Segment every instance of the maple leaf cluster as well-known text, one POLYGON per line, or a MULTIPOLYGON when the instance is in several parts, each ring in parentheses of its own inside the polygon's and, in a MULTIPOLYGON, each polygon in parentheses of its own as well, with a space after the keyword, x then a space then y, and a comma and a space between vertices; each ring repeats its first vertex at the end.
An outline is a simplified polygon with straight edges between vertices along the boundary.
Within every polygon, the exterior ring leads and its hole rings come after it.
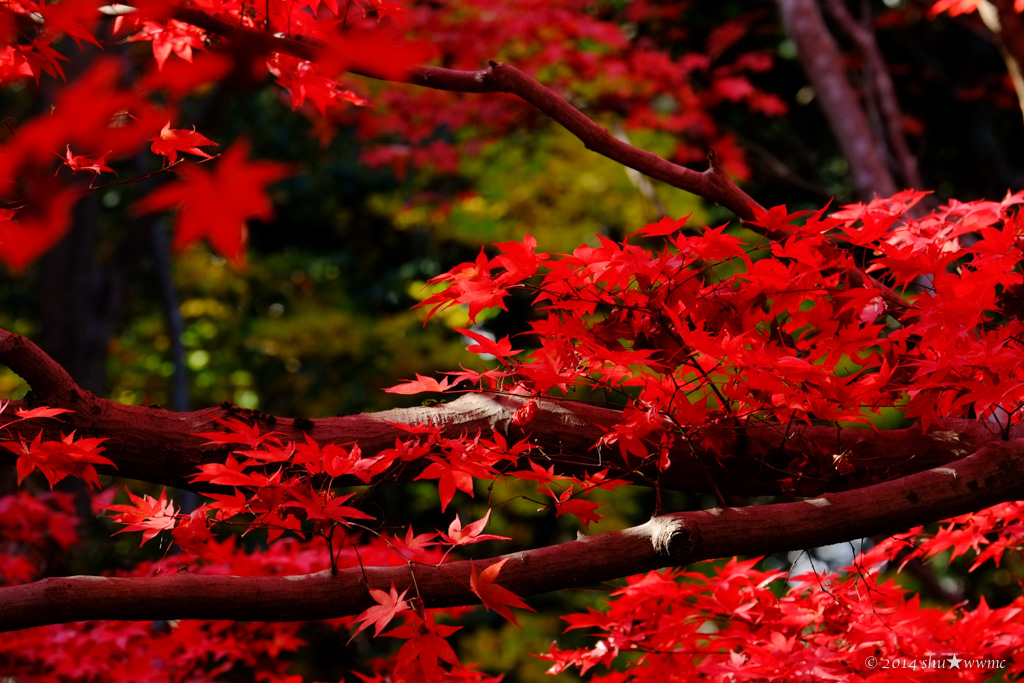
MULTIPOLYGON (((185 516, 162 492, 156 497, 128 492, 126 504, 98 504, 122 527, 114 533, 140 532, 143 545, 165 531, 187 555, 162 562, 138 564, 129 576, 151 576, 186 570, 200 575, 308 573, 330 566, 333 571, 350 567, 399 565, 411 562, 441 565, 455 548, 507 537, 483 533, 491 514, 464 526, 457 514, 446 532, 414 534, 412 527, 401 537, 372 532, 369 539, 337 538, 336 531, 347 533, 371 516, 345 503, 354 495, 335 495, 331 481, 349 476, 368 483, 395 463, 425 457, 434 447, 458 460, 435 456, 420 477, 438 479, 444 508, 457 487, 465 488, 473 477, 497 476, 485 464, 469 462, 472 456, 463 439, 441 440, 429 430, 413 428, 414 437, 374 458, 362 458, 357 444, 348 450, 333 444, 322 447, 307 437, 305 443, 288 443, 238 419, 219 420, 225 431, 201 433, 210 445, 229 445, 236 449, 223 464, 202 464, 195 480, 234 489, 233 495, 209 493, 210 501, 185 516), (264 552, 250 553, 239 547, 236 535, 219 542, 210 531, 220 521, 237 527, 248 514, 247 530, 266 529, 270 545, 264 552), (288 531, 298 538, 281 538, 288 531)), ((286 661, 270 661, 301 646, 296 624, 229 625, 221 622, 185 621, 167 630, 120 621, 104 626, 69 624, 25 631, 0 645, 0 659, 11 673, 44 671, 53 676, 102 676, 103 680, 127 680, 142 662, 172 654, 177 665, 194 667, 211 657, 219 665, 202 669, 212 674, 240 664, 257 669, 270 681, 296 680, 285 675, 286 661), (139 645, 107 660, 101 670, 94 657, 81 661, 40 651, 46 641, 73 639, 87 651, 113 639, 139 645), (237 643, 257 637, 265 645, 242 650, 237 643)), ((373 624, 375 635, 405 640, 394 661, 404 680, 435 680, 441 675, 467 680, 484 680, 480 672, 464 667, 446 640, 459 627, 439 624, 419 604, 417 609, 392 587, 391 592, 370 591, 377 604, 354 617, 333 621, 332 628, 358 624, 351 637, 373 624), (396 616, 404 622, 385 632, 396 616)), ((72 498, 61 493, 40 500, 21 493, 0 498, 0 527, 9 530, 0 552, 5 579, 13 584, 35 580, 42 566, 30 553, 7 550, 28 541, 38 546, 47 528, 65 526, 53 538, 65 548, 80 542, 73 530, 72 498), (24 511, 13 517, 14 505, 23 500, 30 501, 24 511)), ((471 588, 484 606, 515 622, 510 607, 530 609, 523 600, 498 583, 503 561, 472 571, 471 588)), ((69 475, 92 480, 71 462, 51 462, 46 470, 55 482, 69 475)), ((45 408, 21 412, 22 419, 50 418, 67 411, 45 408)), ((498 434, 495 441, 477 445, 494 453, 509 449, 498 434)), ((156 681, 173 676, 173 669, 150 671, 156 681)), ((36 449, 53 446, 41 437, 36 449)))
POLYGON ((748 245, 719 227, 688 232, 686 219, 662 221, 639 230, 621 244, 606 239, 557 257, 537 252, 535 239, 496 245, 498 255, 458 266, 433 281, 447 287, 422 302, 432 314, 451 306, 466 306, 471 323, 488 307, 503 307, 513 291, 528 295, 547 315, 530 323, 537 350, 513 350, 511 340, 474 340, 467 350, 496 357, 500 367, 484 372, 457 372, 441 382, 426 377, 397 387, 402 391, 454 391, 465 381, 475 388, 537 397, 566 395, 579 390, 622 397, 622 422, 608 431, 601 445, 616 446, 624 459, 655 457, 679 439, 699 439, 707 425, 758 422, 822 421, 867 422, 880 408, 897 406, 927 427, 948 418, 977 417, 1005 431, 1021 419, 1020 317, 1013 303, 1021 288, 1021 221, 1012 209, 1022 201, 1019 193, 998 202, 953 203, 921 216, 910 215, 923 193, 908 192, 831 213, 788 214, 782 206, 758 214, 749 224, 781 238, 748 245), (852 248, 873 248, 879 255, 864 268, 854 260, 852 248), (921 279, 929 283, 923 292, 907 289, 921 279), (968 246, 960 241, 964 234, 982 237, 968 246), (640 245, 654 240, 664 245, 657 250, 640 245), (723 272, 721 277, 704 278, 707 270, 723 272), (880 274, 888 285, 870 277, 880 274))
MULTIPOLYGON (((982 598, 977 608, 952 617, 946 610, 922 606, 920 599, 890 580, 881 580, 861 556, 847 570, 790 576, 787 571, 758 569, 759 559, 732 560, 710 573, 674 571, 656 572, 629 579, 624 587, 614 591, 606 610, 566 616, 567 630, 586 629, 597 640, 594 646, 569 650, 553 647, 542 657, 553 662, 549 674, 575 668, 595 681, 645 681, 653 671, 680 670, 689 672, 691 680, 855 680, 862 681, 905 680, 915 681, 988 680, 993 670, 973 669, 950 670, 947 657, 958 656, 1003 663, 999 671, 1014 680, 1023 674, 1020 645, 1008 634, 1024 603, 1021 598, 1004 607, 992 610, 982 598), (624 671, 598 672, 622 662, 624 671), (903 663, 918 662, 920 666, 899 666, 903 663)), ((903 543, 888 541, 875 548, 878 552, 903 543)))
MULTIPOLYGON (((74 433, 62 435, 59 441, 45 440, 41 430, 31 442, 19 441, 0 441, 4 448, 18 456, 16 466, 19 484, 35 470, 42 472, 51 486, 69 476, 81 479, 98 489, 101 485, 94 465, 101 464, 114 466, 109 459, 101 455, 103 438, 92 438, 76 439, 74 433)), ((21 421, 44 418, 52 418, 70 411, 60 408, 44 407, 16 410, 17 419, 4 426, 5 431, 21 421)), ((0 415, 11 405, 6 401, 0 401, 0 415)))

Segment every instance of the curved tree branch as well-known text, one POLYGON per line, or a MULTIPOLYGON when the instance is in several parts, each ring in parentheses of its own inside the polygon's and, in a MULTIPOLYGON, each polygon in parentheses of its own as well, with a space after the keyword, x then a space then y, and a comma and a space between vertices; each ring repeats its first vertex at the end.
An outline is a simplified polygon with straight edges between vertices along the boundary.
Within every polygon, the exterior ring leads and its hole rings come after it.
POLYGON ((426 608, 476 604, 479 600, 469 588, 471 567, 482 568, 506 558, 498 583, 522 597, 596 583, 654 569, 739 554, 756 555, 808 548, 876 535, 890 535, 921 525, 1024 497, 1024 439, 990 445, 950 465, 851 492, 832 494, 804 501, 755 507, 684 512, 657 517, 640 526, 551 546, 475 561, 460 561, 437 566, 420 564, 394 567, 349 568, 332 575, 329 570, 301 576, 243 577, 184 574, 146 578, 68 577, 52 578, 0 590, 0 630, 7 631, 42 625, 93 619, 157 620, 190 618, 277 621, 324 619, 356 614, 373 605, 368 589, 388 591, 391 585, 421 597, 426 608))
POLYGON ((0 330, 0 361, 24 379, 31 387, 31 393, 26 397, 26 401, 41 404, 65 405, 78 402, 83 392, 61 365, 56 362, 33 342, 18 334, 0 330))
MULTIPOLYGON (((514 94, 544 113, 578 137, 587 148, 650 177, 722 205, 744 220, 753 218, 753 208, 763 208, 752 198, 740 189, 722 169, 713 164, 703 173, 670 162, 654 154, 625 143, 591 120, 557 93, 511 65, 492 62, 488 69, 477 71, 460 71, 435 67, 417 66, 410 70, 405 82, 437 90, 471 93, 491 93, 504 92, 514 94)), ((318 41, 286 38, 247 28, 188 7, 176 7, 173 13, 174 18, 259 51, 283 53, 309 61, 321 61, 325 46, 318 41)), ((384 80, 390 80, 370 68, 351 67, 351 73, 384 80)))

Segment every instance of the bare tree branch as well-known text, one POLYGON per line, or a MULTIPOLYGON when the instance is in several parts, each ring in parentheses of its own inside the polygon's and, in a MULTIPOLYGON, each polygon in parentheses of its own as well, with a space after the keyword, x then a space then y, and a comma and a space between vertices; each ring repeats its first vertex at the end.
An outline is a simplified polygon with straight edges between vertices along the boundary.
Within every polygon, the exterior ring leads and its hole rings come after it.
POLYGON ((329 570, 301 576, 243 577, 180 574, 148 578, 68 577, 52 578, 0 590, 0 630, 7 631, 43 625, 93 619, 157 620, 194 618, 272 621, 315 620, 356 614, 374 604, 367 589, 388 590, 393 582, 399 591, 409 588, 423 599, 425 608, 476 604, 478 600, 468 587, 472 565, 480 569, 506 558, 498 583, 522 597, 588 585, 654 569, 740 554, 755 555, 808 548, 875 535, 887 535, 1024 496, 1024 440, 990 444, 956 463, 856 491, 832 494, 805 501, 755 507, 684 512, 657 517, 640 526, 484 560, 454 562, 438 566, 418 564, 394 567, 349 568, 332 575, 329 570))
MULTIPOLYGON (((654 154, 626 144, 592 121, 558 94, 511 65, 492 62, 488 69, 477 71, 460 71, 435 67, 418 66, 410 70, 405 82, 429 88, 454 92, 483 93, 507 92, 517 96, 534 106, 578 137, 587 148, 648 176, 720 204, 744 220, 754 217, 752 207, 762 208, 756 201, 740 189, 722 169, 713 164, 703 173, 670 162, 654 154)), ((243 27, 194 9, 179 6, 174 9, 173 17, 258 51, 276 52, 315 62, 322 60, 324 47, 319 41, 290 39, 243 27)), ((386 80, 381 74, 370 69, 350 68, 351 73, 386 80)))

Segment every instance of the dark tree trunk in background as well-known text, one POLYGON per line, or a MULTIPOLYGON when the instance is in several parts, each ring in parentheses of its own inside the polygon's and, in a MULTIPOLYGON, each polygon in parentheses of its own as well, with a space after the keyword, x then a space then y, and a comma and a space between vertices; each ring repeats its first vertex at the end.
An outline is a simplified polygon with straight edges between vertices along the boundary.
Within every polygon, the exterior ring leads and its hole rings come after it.
POLYGON ((825 23, 816 0, 776 0, 787 33, 796 44, 801 62, 838 144, 849 165, 851 181, 855 191, 862 200, 869 200, 876 196, 890 196, 899 189, 885 162, 881 146, 872 131, 865 112, 848 78, 840 49, 825 23))
POLYGON ((98 257, 97 196, 90 193, 77 204, 73 217, 74 224, 67 236, 39 261, 38 282, 39 310, 41 326, 40 346, 64 367, 80 386, 98 395, 107 395, 107 385, 105 368, 109 341, 112 337, 125 283, 125 275, 120 269, 105 266, 98 257))

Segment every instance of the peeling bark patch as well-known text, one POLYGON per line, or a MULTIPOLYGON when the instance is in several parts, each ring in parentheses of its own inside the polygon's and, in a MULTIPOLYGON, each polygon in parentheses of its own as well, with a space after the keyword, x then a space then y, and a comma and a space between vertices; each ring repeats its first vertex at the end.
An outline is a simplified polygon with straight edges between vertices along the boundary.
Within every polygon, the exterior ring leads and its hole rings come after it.
POLYGON ((928 437, 937 442, 944 443, 953 443, 961 441, 959 433, 951 430, 934 430, 928 433, 928 437))
POLYGON ((665 557, 671 557, 681 552, 686 553, 693 549, 693 539, 682 519, 670 518, 652 518, 645 526, 650 525, 649 533, 652 545, 657 555, 665 557))

